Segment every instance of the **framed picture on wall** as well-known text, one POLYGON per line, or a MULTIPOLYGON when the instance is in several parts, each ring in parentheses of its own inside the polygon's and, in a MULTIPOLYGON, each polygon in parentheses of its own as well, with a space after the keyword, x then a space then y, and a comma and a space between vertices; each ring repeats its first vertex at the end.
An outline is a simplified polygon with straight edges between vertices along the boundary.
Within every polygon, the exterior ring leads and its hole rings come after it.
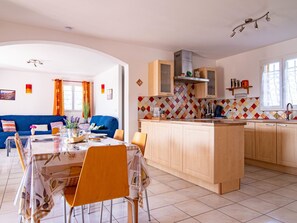
POLYGON ((15 90, 0 89, 0 100, 15 100, 16 92, 15 90))

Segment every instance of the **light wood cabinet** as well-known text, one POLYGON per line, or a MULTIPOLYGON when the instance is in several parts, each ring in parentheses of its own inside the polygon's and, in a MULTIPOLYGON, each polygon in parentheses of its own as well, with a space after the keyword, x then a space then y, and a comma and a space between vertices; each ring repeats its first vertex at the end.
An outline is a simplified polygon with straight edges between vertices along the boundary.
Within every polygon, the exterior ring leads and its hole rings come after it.
POLYGON ((226 124, 217 126, 193 123, 179 124, 169 121, 151 121, 143 120, 141 126, 141 131, 148 134, 147 148, 149 152, 145 151, 145 156, 148 164, 170 173, 220 194, 239 189, 240 183, 239 179, 243 176, 244 158, 244 150, 243 146, 244 138, 244 133, 243 124, 234 125, 226 124))
POLYGON ((174 86, 173 75, 174 73, 173 62, 170 61, 156 60, 148 64, 150 65, 149 66, 148 85, 148 90, 149 96, 172 96, 174 93, 174 86))
POLYGON ((195 84, 195 97, 198 98, 216 98, 217 96, 217 85, 216 70, 213 68, 199 68, 199 73, 201 78, 205 78, 209 79, 209 82, 195 84))
POLYGON ((213 148, 213 136, 212 132, 213 128, 205 126, 201 127, 202 126, 188 126, 183 133, 183 147, 187 149, 184 150, 183 165, 183 171, 187 174, 200 178, 206 181, 213 181, 213 174, 214 160, 212 154, 214 153, 213 148))
POLYGON ((244 126, 244 148, 245 158, 254 159, 255 159, 255 123, 250 122, 246 122, 248 123, 244 126))
POLYGON ((255 159, 258 160, 267 162, 272 163, 276 163, 276 124, 274 123, 256 123, 255 147, 255 159))
POLYGON ((179 125, 175 124, 173 124, 169 127, 171 127, 171 139, 170 150, 171 148, 170 155, 170 167, 175 170, 180 171, 182 171, 183 165, 183 143, 182 145, 183 139, 183 127, 179 125))
POLYGON ((297 124, 277 124, 277 164, 283 165, 291 167, 297 167, 297 124))

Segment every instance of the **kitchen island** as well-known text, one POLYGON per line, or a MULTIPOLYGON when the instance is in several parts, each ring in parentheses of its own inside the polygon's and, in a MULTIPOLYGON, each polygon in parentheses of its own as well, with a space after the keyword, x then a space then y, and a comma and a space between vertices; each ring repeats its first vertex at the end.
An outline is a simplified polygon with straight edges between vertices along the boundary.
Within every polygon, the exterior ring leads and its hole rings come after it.
POLYGON ((148 134, 146 150, 144 155, 148 164, 188 181, 212 191, 221 194, 240 189, 240 179, 244 174, 244 122, 217 120, 153 120, 141 119, 141 131, 148 134))

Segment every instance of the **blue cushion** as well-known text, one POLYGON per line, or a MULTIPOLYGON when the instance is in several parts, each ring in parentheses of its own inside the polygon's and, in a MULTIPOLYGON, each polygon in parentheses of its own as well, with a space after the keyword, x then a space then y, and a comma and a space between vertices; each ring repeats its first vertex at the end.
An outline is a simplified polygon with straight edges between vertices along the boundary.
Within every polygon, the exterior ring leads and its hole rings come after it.
POLYGON ((115 131, 118 127, 118 120, 114 117, 110 116, 106 116, 96 115, 92 117, 90 121, 91 124, 94 123, 97 125, 95 126, 103 126, 107 127, 105 129, 93 130, 91 131, 94 133, 104 133, 108 134, 108 137, 113 137, 115 131))

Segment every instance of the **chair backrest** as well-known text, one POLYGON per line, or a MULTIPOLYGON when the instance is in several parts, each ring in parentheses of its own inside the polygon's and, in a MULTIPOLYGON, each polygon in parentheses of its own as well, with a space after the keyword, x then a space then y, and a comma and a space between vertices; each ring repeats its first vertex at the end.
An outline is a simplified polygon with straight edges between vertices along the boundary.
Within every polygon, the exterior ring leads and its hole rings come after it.
POLYGON ((140 149, 143 155, 144 155, 145 151, 145 149, 147 138, 147 134, 145 133, 135 132, 135 134, 134 135, 131 143, 139 146, 140 149))
POLYGON ((15 133, 15 138, 14 136, 15 143, 17 150, 20 160, 23 171, 25 171, 26 167, 25 162, 25 158, 24 149, 20 138, 18 133, 15 133))
POLYGON ((117 128, 113 137, 115 139, 122 141, 124 141, 124 130, 118 129, 117 128))
POLYGON ((86 204, 93 203, 116 198, 127 196, 129 195, 128 175, 127 152, 127 148, 123 145, 119 145, 115 146, 106 146, 90 147, 87 152, 84 161, 79 179, 74 198, 72 206, 78 206, 86 204))
POLYGON ((55 127, 53 128, 52 129, 52 134, 54 135, 60 132, 60 128, 56 127, 55 127))

